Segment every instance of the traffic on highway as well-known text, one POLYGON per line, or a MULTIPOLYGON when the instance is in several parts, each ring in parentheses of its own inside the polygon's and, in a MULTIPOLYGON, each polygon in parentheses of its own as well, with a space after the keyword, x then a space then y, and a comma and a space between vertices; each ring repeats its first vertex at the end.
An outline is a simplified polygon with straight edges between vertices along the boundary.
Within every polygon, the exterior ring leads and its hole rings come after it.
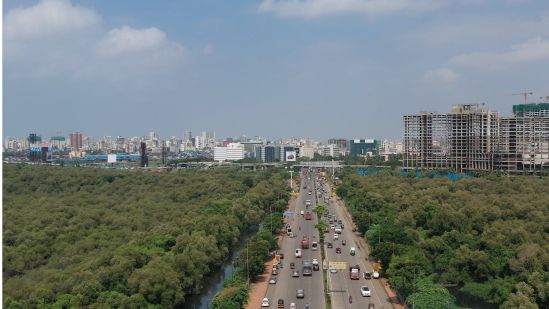
POLYGON ((368 260, 364 248, 360 245, 359 238, 354 232, 352 222, 344 212, 343 205, 332 196, 332 191, 324 173, 314 169, 303 168, 300 173, 301 183, 300 195, 296 198, 293 211, 287 212, 289 216, 286 222, 284 238, 273 262, 273 268, 266 295, 262 302, 262 308, 307 308, 326 308, 325 287, 329 294, 332 308, 392 308, 392 304, 388 301, 387 295, 380 281, 378 271, 368 260), (320 221, 314 210, 320 203, 329 210, 319 219, 326 223, 327 228, 323 232, 325 241, 321 242, 319 232, 316 226, 320 221), (325 253, 325 260, 321 257, 322 246, 325 253), (323 272, 326 272, 327 280, 323 281, 323 272))

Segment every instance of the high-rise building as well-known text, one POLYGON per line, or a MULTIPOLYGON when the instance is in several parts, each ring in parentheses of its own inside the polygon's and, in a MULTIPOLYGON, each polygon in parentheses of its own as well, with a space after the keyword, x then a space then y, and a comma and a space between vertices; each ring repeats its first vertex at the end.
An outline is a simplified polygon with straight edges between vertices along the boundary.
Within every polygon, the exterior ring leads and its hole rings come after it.
POLYGON ((239 160, 244 159, 244 145, 240 143, 230 143, 225 147, 214 147, 214 160, 219 162, 228 161, 235 161, 239 160))
POLYGON ((70 134, 70 146, 72 150, 78 151, 82 148, 83 142, 82 137, 82 133, 78 132, 74 132, 70 134))
POLYGON ((331 144, 327 145, 318 147, 317 152, 322 156, 339 157, 343 155, 343 154, 339 146, 334 144, 331 144))
POLYGON ((332 144, 337 146, 342 154, 345 155, 347 151, 349 143, 349 140, 342 138, 330 138, 332 139, 328 139, 328 145, 330 145, 332 144))
POLYGON ((379 150, 379 141, 372 139, 354 139, 349 141, 350 153, 351 155, 360 156, 377 155, 379 150))
POLYGON ((193 142, 192 133, 190 130, 186 130, 183 135, 183 139, 182 146, 183 150, 189 150, 193 148, 193 142))
POLYGON ((500 137, 497 141, 496 153, 494 159, 495 169, 502 170, 510 174, 530 174, 535 173, 543 169, 549 169, 549 103, 541 103, 539 104, 522 104, 513 106, 513 115, 509 117, 502 117, 500 120, 500 137))
POLYGON ((499 136, 498 116, 497 112, 482 108, 477 104, 471 105, 454 105, 450 113, 444 113, 422 112, 422 113, 404 116, 404 125, 405 129, 404 140, 404 167, 408 169, 417 168, 443 168, 453 169, 458 172, 467 172, 473 170, 492 170, 495 144, 499 136))

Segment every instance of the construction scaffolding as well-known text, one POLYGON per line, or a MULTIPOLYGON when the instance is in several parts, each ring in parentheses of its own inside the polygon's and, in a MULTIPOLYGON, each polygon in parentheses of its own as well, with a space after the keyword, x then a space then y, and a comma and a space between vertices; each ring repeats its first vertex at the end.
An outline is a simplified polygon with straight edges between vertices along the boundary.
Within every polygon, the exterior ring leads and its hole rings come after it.
POLYGON ((494 162, 496 169, 504 171, 510 174, 535 174, 543 170, 549 170, 549 103, 541 103, 539 104, 522 104, 513 106, 513 116, 501 118, 500 123, 501 135, 497 144, 497 151, 494 162))
POLYGON ((404 115, 405 134, 404 139, 404 169, 451 169, 461 173, 476 170, 491 170, 493 166, 494 151, 499 133, 498 116, 497 112, 481 108, 477 103, 467 105, 454 105, 450 113, 423 112, 411 115, 404 115))

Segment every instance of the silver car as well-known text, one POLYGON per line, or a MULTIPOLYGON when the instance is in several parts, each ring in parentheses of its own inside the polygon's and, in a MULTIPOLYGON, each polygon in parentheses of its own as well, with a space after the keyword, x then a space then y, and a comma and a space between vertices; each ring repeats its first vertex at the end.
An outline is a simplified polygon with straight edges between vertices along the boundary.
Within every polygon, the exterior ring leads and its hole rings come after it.
POLYGON ((304 290, 302 289, 297 289, 296 293, 296 297, 299 298, 304 298, 304 290))

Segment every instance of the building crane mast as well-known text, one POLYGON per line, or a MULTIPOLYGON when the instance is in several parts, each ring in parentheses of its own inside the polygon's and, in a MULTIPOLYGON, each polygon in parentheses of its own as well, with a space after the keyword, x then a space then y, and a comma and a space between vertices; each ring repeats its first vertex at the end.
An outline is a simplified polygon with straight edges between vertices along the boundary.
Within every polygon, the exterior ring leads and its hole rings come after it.
POLYGON ((533 92, 528 91, 524 91, 524 92, 512 94, 513 95, 517 95, 524 96, 524 104, 527 104, 527 99, 528 95, 533 95, 533 92))

